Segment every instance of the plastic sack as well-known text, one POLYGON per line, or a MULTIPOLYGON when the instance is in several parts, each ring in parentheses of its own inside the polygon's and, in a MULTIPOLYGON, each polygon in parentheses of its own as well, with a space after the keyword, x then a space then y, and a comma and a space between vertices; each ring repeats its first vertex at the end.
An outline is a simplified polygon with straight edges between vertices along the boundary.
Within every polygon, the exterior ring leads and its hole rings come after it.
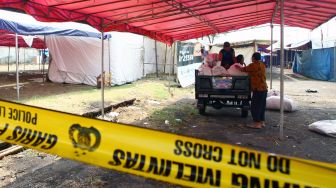
POLYGON ((230 75, 235 76, 247 76, 248 74, 248 73, 240 71, 236 66, 244 67, 238 63, 233 64, 228 70, 227 70, 230 75))
POLYGON ((211 53, 210 55, 209 53, 207 57, 211 58, 213 61, 218 61, 218 54, 216 53, 211 53))
POLYGON ((216 58, 216 57, 209 54, 210 55, 206 56, 205 61, 205 65, 211 68, 214 68, 212 67, 216 66, 217 62, 215 58, 216 58))
POLYGON ((212 76, 212 69, 209 67, 205 65, 202 65, 199 69, 199 75, 203 75, 212 76))
POLYGON ((313 123, 309 125, 309 130, 313 131, 330 136, 336 138, 336 120, 322 120, 313 123))
POLYGON ((226 76, 230 74, 228 72, 224 67, 220 66, 217 65, 213 67, 212 70, 212 74, 215 76, 226 76))
MULTIPOLYGON (((275 110, 280 110, 280 96, 269 96, 271 97, 267 97, 266 102, 266 109, 275 110)), ((287 97, 284 97, 284 111, 288 112, 292 112, 297 110, 297 106, 295 102, 291 99, 287 97)))
POLYGON ((269 92, 268 90, 267 97, 274 96, 280 96, 280 91, 276 90, 270 90, 269 92))

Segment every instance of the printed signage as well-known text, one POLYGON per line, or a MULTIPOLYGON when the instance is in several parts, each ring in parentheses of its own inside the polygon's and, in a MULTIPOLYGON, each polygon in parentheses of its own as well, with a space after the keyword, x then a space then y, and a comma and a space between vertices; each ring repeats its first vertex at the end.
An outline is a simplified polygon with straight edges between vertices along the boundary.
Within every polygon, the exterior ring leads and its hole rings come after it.
POLYGON ((200 66, 203 61, 201 51, 201 43, 183 43, 179 42, 178 44, 177 42, 177 64, 178 66, 177 75, 179 82, 182 87, 186 87, 195 83, 195 69, 196 69, 200 66))

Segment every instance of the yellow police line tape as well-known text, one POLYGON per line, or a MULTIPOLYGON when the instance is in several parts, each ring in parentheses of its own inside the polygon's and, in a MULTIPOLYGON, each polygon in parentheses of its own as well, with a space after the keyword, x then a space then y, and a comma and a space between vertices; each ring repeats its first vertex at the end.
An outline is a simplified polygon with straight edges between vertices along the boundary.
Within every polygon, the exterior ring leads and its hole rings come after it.
POLYGON ((66 158, 145 177, 190 187, 220 187, 287 188, 295 188, 336 187, 336 165, 277 155, 253 150, 231 145, 198 139, 142 128, 85 118, 80 116, 4 101, 0 101, 0 140, 11 143, 20 145, 37 150, 58 155, 66 158))

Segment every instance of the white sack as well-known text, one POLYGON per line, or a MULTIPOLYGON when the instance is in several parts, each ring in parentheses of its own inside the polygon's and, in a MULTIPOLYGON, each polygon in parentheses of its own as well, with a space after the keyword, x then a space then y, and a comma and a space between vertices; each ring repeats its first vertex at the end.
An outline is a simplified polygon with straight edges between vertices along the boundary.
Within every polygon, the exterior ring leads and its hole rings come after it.
POLYGON ((336 120, 322 120, 313 123, 309 125, 309 130, 313 131, 330 136, 336 138, 336 120))
POLYGON ((274 96, 280 96, 280 91, 276 90, 270 90, 269 92, 268 90, 267 97, 274 96))
POLYGON ((204 65, 200 66, 199 71, 199 75, 204 75, 211 76, 212 74, 212 69, 209 67, 203 64, 204 65))
POLYGON ((237 66, 237 65, 241 67, 243 66, 238 63, 233 64, 228 70, 227 70, 230 75, 233 76, 245 76, 249 75, 245 72, 240 71, 236 66, 237 66))
POLYGON ((217 65, 213 67, 212 70, 212 75, 217 76, 226 76, 230 74, 228 72, 224 67, 220 66, 217 65))
MULTIPOLYGON (((280 110, 280 96, 269 96, 271 97, 267 97, 266 102, 266 109, 275 110, 280 110)), ((289 112, 295 111, 297 110, 297 106, 293 100, 289 98, 285 97, 284 98, 284 111, 289 112)))

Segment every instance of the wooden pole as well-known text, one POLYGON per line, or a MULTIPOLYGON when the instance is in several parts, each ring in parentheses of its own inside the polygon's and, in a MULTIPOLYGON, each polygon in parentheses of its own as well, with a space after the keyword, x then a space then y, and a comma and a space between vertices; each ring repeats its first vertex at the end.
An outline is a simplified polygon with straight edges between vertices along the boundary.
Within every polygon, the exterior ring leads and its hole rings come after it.
POLYGON ((142 57, 143 63, 143 78, 145 75, 145 37, 143 37, 143 52, 141 53, 143 53, 142 57))
POLYGON ((111 60, 110 45, 110 38, 108 38, 108 57, 109 63, 108 70, 109 68, 108 72, 109 70, 109 74, 108 78, 110 79, 109 82, 110 84, 111 82, 111 60))
POLYGON ((41 68, 40 68, 43 57, 43 56, 42 52, 44 51, 40 50, 39 51, 41 54, 40 59, 38 63, 39 63, 39 73, 41 70, 41 68))
POLYGON ((25 70, 25 63, 26 65, 25 59, 26 61, 25 57, 26 53, 25 55, 25 48, 23 49, 24 51, 24 59, 23 63, 24 67, 24 72, 25 70))
MULTIPOLYGON (((43 49, 43 55, 42 70, 42 74, 43 84, 45 81, 44 68, 46 61, 46 56, 45 52, 46 54, 46 49, 43 49)), ((46 39, 45 34, 44 36, 44 44, 46 47, 45 43, 46 39)))
POLYGON ((158 66, 157 53, 157 42, 155 39, 155 54, 156 68, 156 77, 158 77, 158 66))
POLYGON ((164 67, 164 71, 163 71, 165 75, 166 66, 167 62, 167 43, 165 46, 165 60, 164 67))
POLYGON ((10 59, 10 47, 8 47, 9 51, 8 52, 8 71, 9 73, 9 69, 10 59))

